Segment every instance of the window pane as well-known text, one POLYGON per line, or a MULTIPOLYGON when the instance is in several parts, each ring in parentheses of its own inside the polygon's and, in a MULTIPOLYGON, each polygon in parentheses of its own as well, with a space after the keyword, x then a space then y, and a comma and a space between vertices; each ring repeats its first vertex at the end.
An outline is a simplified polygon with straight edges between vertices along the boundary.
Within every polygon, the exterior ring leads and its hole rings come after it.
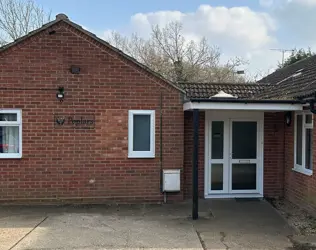
POLYGON ((257 183, 256 182, 257 177, 256 170, 256 164, 232 164, 232 190, 256 190, 257 183))
POLYGON ((232 125, 232 130, 233 134, 232 137, 232 154, 233 159, 256 159, 257 155, 257 122, 246 122, 244 121, 240 122, 236 122, 234 121, 232 125))
POLYGON ((224 128, 224 122, 222 121, 213 121, 212 124, 212 147, 211 145, 212 150, 211 151, 212 159, 223 159, 223 144, 224 138, 223 134, 224 128))
POLYGON ((310 114, 311 115, 306 115, 306 122, 307 124, 311 124, 312 122, 312 118, 314 117, 310 114))
POLYGON ((313 144, 312 129, 306 129, 306 137, 305 154, 305 158, 306 168, 312 170, 313 156, 312 157, 313 153, 312 155, 313 144))
POLYGON ((297 119, 296 136, 296 164, 301 165, 302 165, 302 120, 303 116, 301 115, 297 115, 297 119))
POLYGON ((0 122, 3 121, 17 121, 17 114, 11 113, 12 114, 8 113, 1 113, 0 116, 0 122))
POLYGON ((19 153, 19 127, 17 126, 4 126, 0 127, 0 153, 19 153))
POLYGON ((134 115, 133 118, 133 151, 150 151, 150 115, 134 115))
POLYGON ((223 164, 212 164, 211 167, 211 190, 223 190, 223 164))

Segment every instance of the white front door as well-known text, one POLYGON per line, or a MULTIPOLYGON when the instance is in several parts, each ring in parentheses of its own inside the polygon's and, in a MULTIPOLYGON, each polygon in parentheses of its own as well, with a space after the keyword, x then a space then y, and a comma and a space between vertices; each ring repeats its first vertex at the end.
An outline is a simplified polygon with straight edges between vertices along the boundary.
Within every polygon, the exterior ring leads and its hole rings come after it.
POLYGON ((213 115, 210 113, 206 118, 206 123, 208 130, 206 148, 206 173, 205 197, 262 197, 263 168, 262 166, 263 154, 262 140, 263 132, 263 121, 261 113, 236 113, 232 114, 223 112, 219 115, 213 115))

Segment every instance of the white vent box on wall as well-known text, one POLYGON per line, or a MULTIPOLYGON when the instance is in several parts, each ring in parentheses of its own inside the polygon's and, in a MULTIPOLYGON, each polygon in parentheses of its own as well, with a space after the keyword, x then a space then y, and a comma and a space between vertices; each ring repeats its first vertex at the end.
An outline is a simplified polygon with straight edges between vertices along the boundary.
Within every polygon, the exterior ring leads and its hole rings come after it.
POLYGON ((180 190, 180 170, 178 169, 176 170, 163 170, 163 192, 179 192, 180 190))

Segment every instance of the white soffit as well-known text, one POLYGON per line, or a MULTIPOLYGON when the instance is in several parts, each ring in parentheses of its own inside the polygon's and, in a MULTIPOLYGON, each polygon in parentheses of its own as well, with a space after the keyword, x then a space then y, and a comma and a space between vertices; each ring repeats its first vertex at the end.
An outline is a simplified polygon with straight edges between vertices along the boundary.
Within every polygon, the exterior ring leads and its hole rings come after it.
POLYGON ((203 110, 251 110, 272 111, 299 111, 303 110, 303 105, 301 104, 278 103, 246 103, 226 102, 188 102, 183 104, 183 111, 196 109, 203 110))

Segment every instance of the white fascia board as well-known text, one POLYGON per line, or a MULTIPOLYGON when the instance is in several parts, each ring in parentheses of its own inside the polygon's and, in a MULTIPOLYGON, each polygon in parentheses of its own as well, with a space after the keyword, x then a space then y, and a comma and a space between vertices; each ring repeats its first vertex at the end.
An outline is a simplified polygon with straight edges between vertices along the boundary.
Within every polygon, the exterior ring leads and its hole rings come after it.
POLYGON ((244 103, 224 102, 188 102, 183 104, 183 111, 196 109, 205 110, 252 110, 273 111, 299 111, 303 110, 303 105, 301 104, 276 103, 244 103))

